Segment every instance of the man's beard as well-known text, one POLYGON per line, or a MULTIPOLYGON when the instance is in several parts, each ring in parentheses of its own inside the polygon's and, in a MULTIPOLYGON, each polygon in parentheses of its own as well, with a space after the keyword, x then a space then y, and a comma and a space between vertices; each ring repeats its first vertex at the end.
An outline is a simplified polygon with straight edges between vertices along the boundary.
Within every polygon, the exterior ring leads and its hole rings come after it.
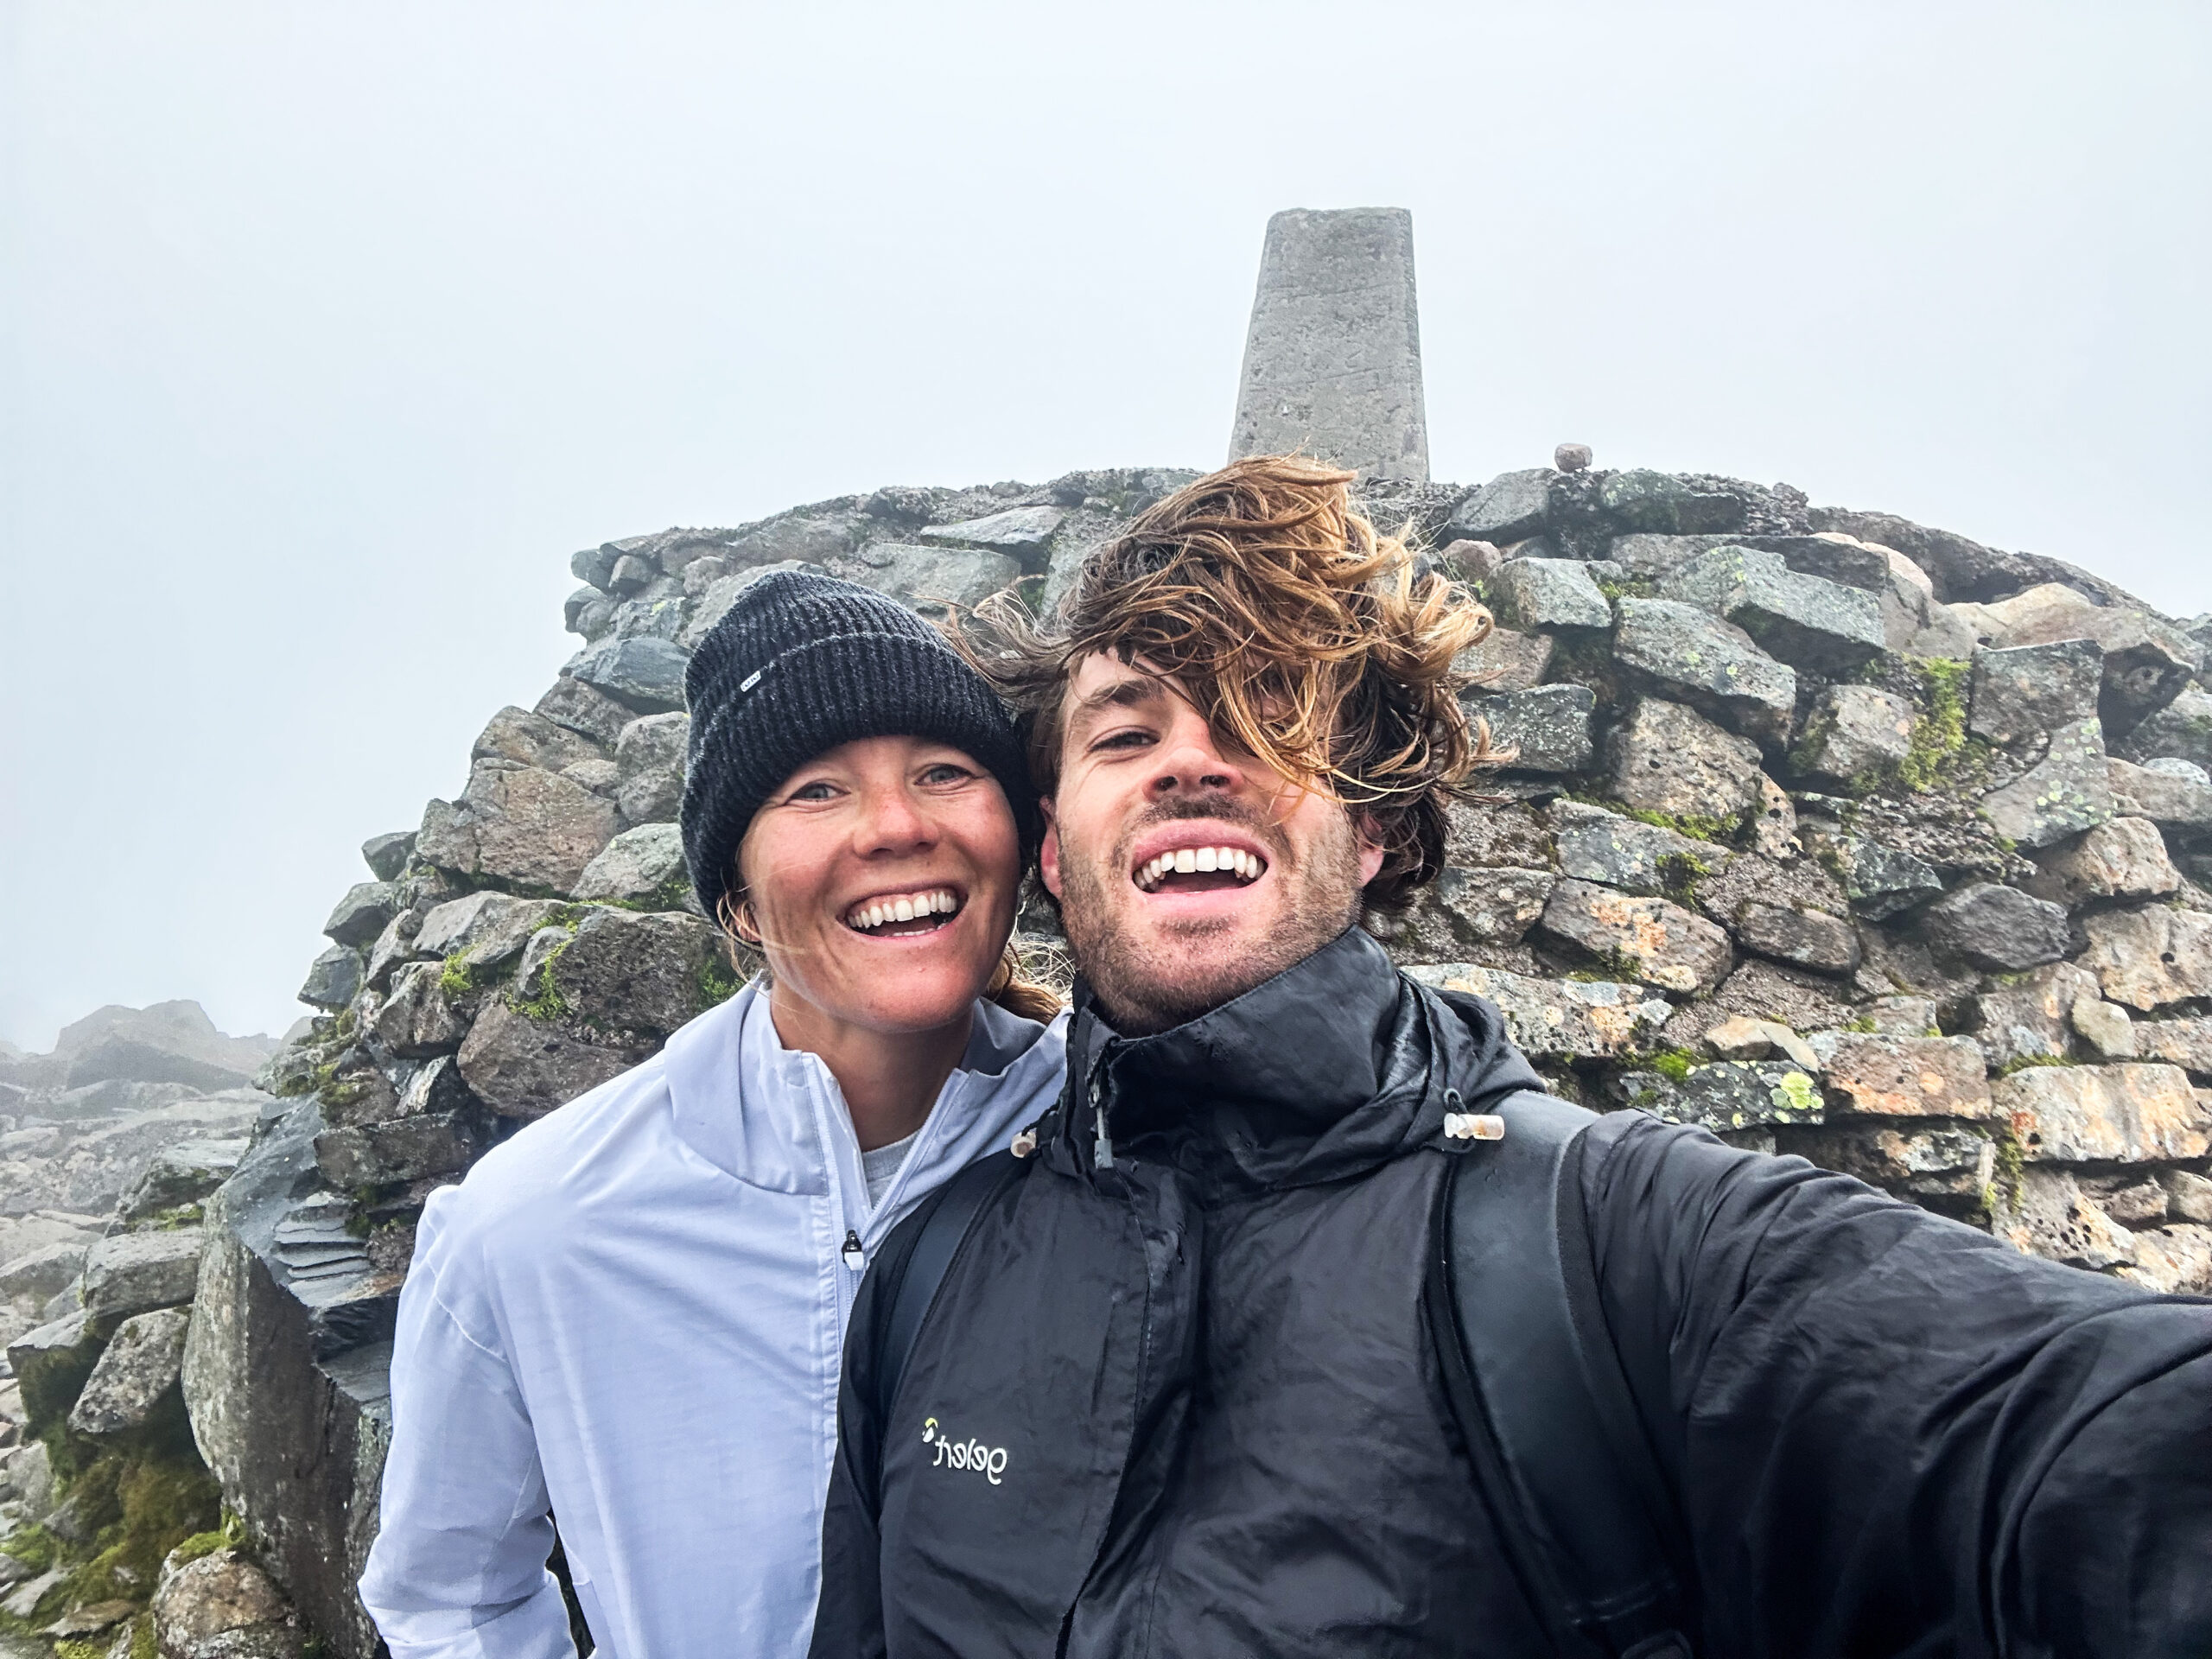
POLYGON ((1205 797, 1178 799, 1147 813, 1128 829, 1103 861, 1071 861, 1062 842, 1062 919, 1073 961, 1114 1027, 1124 1035, 1150 1034, 1185 1022, 1224 1004, 1309 957, 1342 934, 1357 918, 1360 890, 1359 846, 1348 814, 1332 815, 1302 860, 1294 855, 1280 826, 1238 801, 1205 797), (1237 927, 1229 917, 1194 920, 1155 938, 1138 938, 1118 928, 1110 899, 1117 882, 1134 894, 1128 849, 1139 836, 1162 823, 1201 818, 1235 823, 1245 828, 1267 850, 1269 880, 1280 884, 1281 908, 1257 939, 1211 962, 1204 959, 1212 939, 1237 927))

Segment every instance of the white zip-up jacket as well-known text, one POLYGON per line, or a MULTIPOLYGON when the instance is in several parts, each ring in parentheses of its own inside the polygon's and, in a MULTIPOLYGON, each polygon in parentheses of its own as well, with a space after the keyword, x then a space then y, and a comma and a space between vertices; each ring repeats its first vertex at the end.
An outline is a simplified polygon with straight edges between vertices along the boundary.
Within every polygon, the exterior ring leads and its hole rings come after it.
POLYGON ((859 1146, 839 1087, 818 1057, 781 1046, 764 994, 751 987, 677 1032, 660 1054, 523 1130, 427 1204, 399 1309, 380 1527, 359 1592, 396 1659, 560 1659, 573 1653, 563 1597, 546 1565, 555 1524, 599 1652, 611 1659, 798 1659, 807 1651, 817 1601, 822 1512, 835 1450, 839 1364, 860 1272, 842 1258, 849 1231, 868 1255, 928 1192, 1047 1110, 1062 1083, 1065 1020, 1046 1028, 980 1001, 970 1044, 877 1206, 869 1207, 859 1146))

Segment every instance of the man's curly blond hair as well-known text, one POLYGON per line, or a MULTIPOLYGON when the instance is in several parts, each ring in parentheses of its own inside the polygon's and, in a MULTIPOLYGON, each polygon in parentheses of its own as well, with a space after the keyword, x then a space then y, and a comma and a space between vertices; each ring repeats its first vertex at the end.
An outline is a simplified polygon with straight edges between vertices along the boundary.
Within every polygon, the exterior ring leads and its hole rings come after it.
POLYGON ((1347 487, 1357 475, 1290 455, 1242 459, 1160 501, 1085 560, 1056 618, 1040 622, 1009 594, 987 602, 956 636, 964 652, 1023 718, 1034 778, 1047 796, 1058 784, 1064 696, 1077 663, 1096 652, 1173 678, 1222 740, 1290 779, 1340 798, 1384 850, 1383 863, 1362 895, 1370 909, 1398 910, 1442 868, 1449 805, 1477 767, 1495 760, 1485 726, 1465 715, 1452 659, 1490 632, 1491 616, 1466 591, 1437 573, 1421 573, 1402 539, 1381 534, 1351 507, 1347 487))

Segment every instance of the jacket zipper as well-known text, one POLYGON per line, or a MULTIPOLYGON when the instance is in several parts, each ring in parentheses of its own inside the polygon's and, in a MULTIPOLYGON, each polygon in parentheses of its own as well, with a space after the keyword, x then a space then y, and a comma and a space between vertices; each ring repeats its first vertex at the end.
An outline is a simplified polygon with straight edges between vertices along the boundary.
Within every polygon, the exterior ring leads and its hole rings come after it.
MULTIPOLYGON (((1131 1394, 1131 1430, 1098 1541, 1063 1619, 1055 1648, 1055 1659, 1065 1659, 1072 1633, 1073 1619, 1111 1541, 1137 1445, 1142 1403, 1146 1396, 1154 1343, 1155 1292, 1152 1266, 1153 1255, 1144 1238, 1144 1218, 1132 1201, 1125 1206, 1137 1231, 1137 1242, 1144 1268, 1145 1298, 1141 1315, 1135 1383, 1131 1394)), ((1092 1091, 1103 1148, 1110 1166, 1111 1147, 1104 1134, 1105 1108, 1101 1084, 1094 1078, 1092 1091)), ((1132 1183, 1129 1189, 1133 1198, 1135 1190, 1132 1183)))

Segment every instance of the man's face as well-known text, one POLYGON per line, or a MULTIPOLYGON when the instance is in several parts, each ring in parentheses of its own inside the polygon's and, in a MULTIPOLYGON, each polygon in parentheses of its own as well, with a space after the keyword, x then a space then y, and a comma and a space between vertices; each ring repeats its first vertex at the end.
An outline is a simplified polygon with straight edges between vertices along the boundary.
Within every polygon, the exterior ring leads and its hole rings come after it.
POLYGON ((1041 875, 1058 899, 1074 958, 1116 1026, 1129 1034, 1162 1030, 1219 1006, 1313 954, 1357 918, 1361 889, 1382 865, 1382 849, 1360 835, 1341 802, 1284 778, 1221 740, 1174 683, 1103 653, 1079 660, 1066 693, 1059 785, 1047 810, 1041 875))

